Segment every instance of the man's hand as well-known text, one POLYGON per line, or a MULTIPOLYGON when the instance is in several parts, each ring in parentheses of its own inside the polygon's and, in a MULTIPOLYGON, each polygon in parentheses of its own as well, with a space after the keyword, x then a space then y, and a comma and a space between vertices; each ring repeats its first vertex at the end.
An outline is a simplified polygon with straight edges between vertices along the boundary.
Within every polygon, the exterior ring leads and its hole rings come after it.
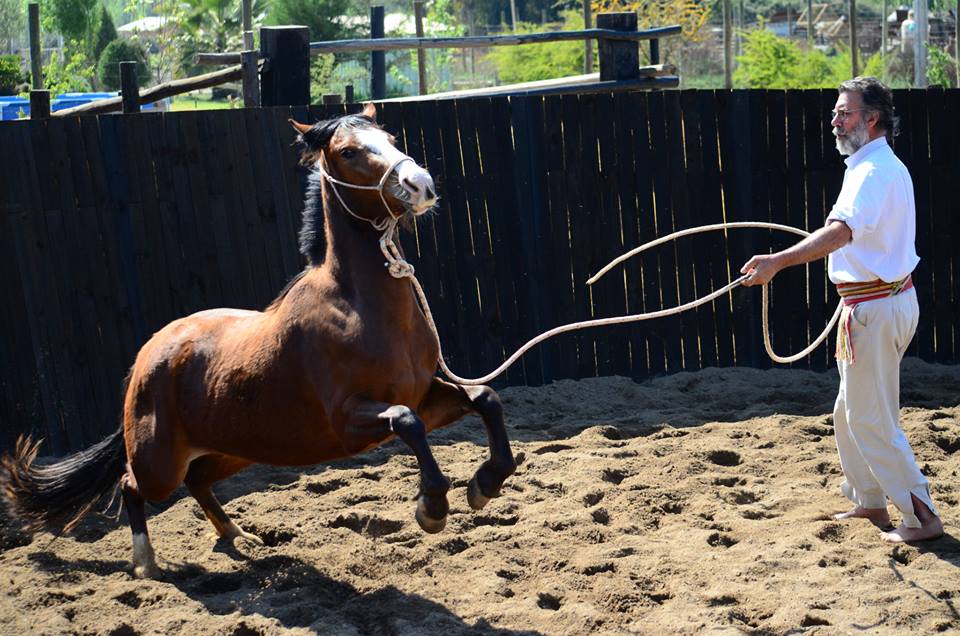
POLYGON ((741 274, 751 273, 751 276, 742 283, 745 286, 750 286, 766 284, 783 268, 781 260, 776 253, 772 255, 754 255, 740 270, 741 274))
POLYGON ((790 248, 774 254, 762 255, 754 255, 739 271, 744 274, 752 271, 752 276, 743 282, 744 287, 768 283, 781 269, 819 259, 844 246, 852 240, 852 232, 845 222, 834 220, 828 220, 826 225, 790 248))

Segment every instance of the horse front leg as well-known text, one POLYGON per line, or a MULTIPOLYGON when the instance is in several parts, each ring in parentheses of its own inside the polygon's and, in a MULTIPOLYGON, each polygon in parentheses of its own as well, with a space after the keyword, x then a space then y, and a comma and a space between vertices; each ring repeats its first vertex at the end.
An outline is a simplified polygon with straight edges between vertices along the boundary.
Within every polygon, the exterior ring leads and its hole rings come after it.
POLYGON ((488 386, 461 386, 435 378, 433 383, 419 411, 430 430, 444 426, 460 418, 472 410, 481 416, 488 436, 490 456, 478 469, 468 484, 467 499, 472 509, 480 510, 493 498, 499 496, 501 487, 505 480, 515 472, 517 466, 511 450, 504 423, 502 403, 497 393, 488 386))
POLYGON ((451 485, 439 468, 426 439, 427 428, 421 418, 407 406, 356 400, 349 408, 343 435, 344 446, 349 452, 354 453, 376 444, 390 434, 394 434, 410 447, 417 459, 420 470, 420 487, 417 499, 416 519, 421 528, 428 533, 436 533, 444 528, 449 507, 446 495, 451 485))

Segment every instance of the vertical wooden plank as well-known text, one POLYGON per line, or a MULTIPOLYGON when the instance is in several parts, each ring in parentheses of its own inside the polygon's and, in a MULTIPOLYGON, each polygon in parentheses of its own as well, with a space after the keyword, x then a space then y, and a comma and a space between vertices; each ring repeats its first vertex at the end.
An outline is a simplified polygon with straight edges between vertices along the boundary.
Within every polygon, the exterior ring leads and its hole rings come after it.
MULTIPOLYGON (((418 218, 412 232, 402 232, 402 240, 405 256, 416 267, 416 274, 427 297, 437 327, 442 349, 446 346, 446 342, 449 338, 448 330, 451 322, 451 306, 444 297, 444 290, 441 281, 441 269, 439 265, 434 216, 429 214, 418 218)), ((387 130, 396 135, 398 146, 416 162, 421 165, 425 165, 420 114, 417 101, 396 104, 400 113, 398 118, 402 123, 402 130, 387 130)))
POLYGON ((455 255, 456 267, 460 279, 454 288, 461 290, 464 332, 469 335, 469 340, 464 343, 467 356, 463 361, 468 374, 472 376, 488 372, 488 359, 485 354, 486 348, 483 341, 486 337, 485 327, 481 324, 480 301, 478 290, 478 270, 475 259, 471 228, 473 224, 465 190, 465 170, 461 153, 461 141, 458 132, 457 101, 445 100, 438 103, 438 107, 445 172, 446 200, 441 199, 441 218, 447 218, 453 239, 451 245, 455 255))
MULTIPOLYGON (((0 371, 6 403, 0 424, 3 435, 0 441, 5 449, 12 449, 18 433, 30 433, 36 438, 45 437, 46 423, 46 402, 49 394, 46 390, 46 380, 41 374, 34 351, 35 345, 33 332, 38 329, 32 317, 28 283, 30 273, 23 270, 22 238, 16 230, 30 205, 28 192, 23 188, 22 164, 14 151, 0 153, 0 173, 8 179, 9 186, 0 202, 0 284, 0 294, 5 310, 0 312, 0 323, 3 327, 2 343, 5 363, 0 371)), ((0 122, 0 144, 7 149, 17 149, 22 122, 0 122)))
POLYGON ((248 120, 254 117, 254 110, 244 110, 229 119, 228 125, 233 143, 232 151, 235 161, 239 199, 239 207, 236 211, 239 223, 238 234, 242 233, 248 250, 244 256, 250 268, 251 276, 251 288, 247 293, 248 302, 255 306, 262 306, 281 289, 273 284, 269 276, 268 249, 265 244, 265 238, 260 229, 259 200, 257 191, 259 187, 254 175, 255 156, 248 134, 248 120))
POLYGON ((269 235, 277 248, 271 259, 277 264, 271 271, 277 271, 276 280, 276 290, 280 289, 292 273, 299 271, 300 260, 297 255, 297 249, 289 240, 294 222, 293 218, 299 208, 292 208, 287 193, 286 164, 283 158, 282 148, 288 147, 294 140, 294 131, 287 125, 280 126, 280 122, 285 122, 291 115, 289 107, 279 107, 271 109, 266 109, 260 119, 260 131, 263 147, 261 161, 266 167, 269 179, 269 186, 272 197, 271 213, 269 217, 269 235))
MULTIPOLYGON (((717 91, 698 91, 698 103, 703 175, 699 195, 701 214, 697 217, 696 224, 713 224, 725 222, 723 191, 721 187, 721 171, 717 117, 717 91)), ((714 291, 728 284, 734 275, 739 275, 738 269, 733 270, 728 255, 728 242, 726 234, 719 232, 710 237, 704 236, 705 242, 694 247, 702 259, 700 267, 705 267, 709 286, 697 295, 714 291)), ((712 315, 715 328, 716 366, 729 366, 733 364, 733 319, 731 315, 732 299, 730 293, 711 302, 707 312, 712 315)))
MULTIPOLYGON (((765 91, 766 103, 766 140, 767 148, 765 166, 767 189, 767 210, 766 218, 769 222, 786 223, 787 192, 786 187, 786 145, 785 96, 783 91, 777 90, 765 91)), ((793 352, 789 350, 789 333, 785 327, 790 321, 799 319, 802 314, 796 306, 790 305, 789 300, 791 296, 785 294, 785 284, 789 281, 785 278, 773 282, 770 289, 771 341, 775 351, 793 352)), ((771 231, 768 240, 772 250, 777 251, 797 241, 795 237, 771 231)), ((799 273, 791 271, 791 275, 799 273)))
MULTIPOLYGON (((949 272, 952 285, 950 302, 952 307, 952 314, 955 318, 952 328, 953 357, 951 362, 955 364, 960 362, 960 324, 956 321, 960 319, 960 271, 960 257, 955 249, 950 254, 949 265, 941 265, 949 272)), ((948 145, 949 155, 944 158, 943 169, 945 174, 950 175, 960 174, 960 123, 955 117, 951 117, 952 126, 948 145)), ((951 245, 956 245, 960 240, 960 215, 954 214, 948 214, 949 228, 947 236, 951 245)), ((960 90, 947 92, 947 110, 951 113, 960 112, 960 90)), ((941 195, 945 199, 952 196, 953 178, 945 178, 937 181, 937 186, 941 195)))
MULTIPOLYGON (((671 209, 671 232, 692 227, 690 207, 691 194, 687 174, 690 157, 686 155, 685 140, 688 136, 698 139, 697 129, 685 131, 679 91, 664 91, 667 140, 670 160, 669 176, 671 209)), ((673 246, 676 256, 676 275, 678 294, 677 305, 696 300, 694 274, 697 260, 692 249, 693 242, 688 239, 679 239, 673 246)), ((691 310, 679 315, 683 369, 694 370, 701 368, 700 359, 700 338, 697 314, 691 310)))
MULTIPOLYGON (((581 125, 583 118, 583 108, 577 95, 564 95, 561 100, 563 115, 565 169, 567 181, 564 185, 567 202, 573 295, 576 322, 590 319, 589 297, 578 284, 590 270, 586 262, 589 246, 590 221, 584 199, 590 191, 584 188, 593 185, 587 183, 584 175, 591 161, 595 162, 595 148, 591 149, 583 143, 581 125)), ((594 343, 591 335, 580 331, 573 336, 577 344, 577 378, 596 376, 594 343)))
MULTIPOLYGON (((752 197, 752 184, 750 172, 752 161, 750 154, 752 147, 750 142, 754 125, 749 108, 748 94, 744 91, 718 93, 720 145, 721 158, 723 169, 722 176, 725 216, 726 221, 742 220, 745 214, 749 214, 752 197)), ((734 330, 734 364, 749 367, 751 360, 749 343, 751 338, 750 316, 760 308, 753 301, 758 294, 738 289, 732 296, 733 312, 737 317, 733 324, 734 330)), ((730 232, 728 236, 728 260, 731 271, 738 275, 740 267, 755 252, 743 235, 730 232)))
MULTIPOLYGON (((509 211, 518 227, 518 240, 516 259, 526 273, 522 285, 517 287, 522 339, 526 340, 553 327, 552 314, 546 313, 549 302, 544 282, 547 277, 557 275, 551 265, 555 256, 548 240, 549 209, 546 174, 543 101, 539 96, 511 98, 511 124, 515 141, 515 156, 513 179, 515 209, 509 211)), ((546 341, 533 352, 536 364, 527 365, 527 383, 538 385, 550 381, 556 368, 558 352, 556 341, 546 341)))
POLYGON ((437 287, 430 298, 432 303, 434 298, 444 307, 446 319, 437 325, 443 347, 443 353, 448 365, 454 372, 462 375, 470 360, 468 340, 464 318, 464 295, 471 291, 462 287, 461 282, 464 277, 459 269, 462 259, 458 258, 456 236, 453 230, 452 211, 446 201, 450 196, 447 175, 455 171, 454 165, 459 165, 459 157, 445 158, 444 138, 452 136, 438 125, 440 118, 437 101, 415 102, 416 118, 420 121, 423 144, 424 163, 434 179, 440 201, 437 210, 418 224, 419 247, 425 255, 432 254, 433 267, 436 271, 437 287))
POLYGON ((909 90, 909 118, 906 123, 906 132, 910 137, 911 148, 907 164, 913 181, 916 204, 916 247, 922 261, 918 264, 916 289, 921 312, 916 338, 920 357, 925 360, 935 360, 935 318, 936 312, 935 287, 936 265, 933 245, 929 172, 929 151, 926 103, 928 90, 909 90))
MULTIPOLYGON (((595 132, 599 153, 599 197, 593 204, 599 216, 598 223, 594 223, 595 239, 592 246, 589 276, 593 275, 613 258, 624 252, 623 225, 621 214, 621 197, 623 189, 629 189, 629 183, 622 184, 619 179, 620 172, 619 161, 626 161, 632 165, 632 157, 619 157, 617 138, 621 133, 629 139, 629 130, 624 131, 618 130, 615 118, 614 96, 610 94, 596 94, 595 99, 595 132)), ((627 375, 631 373, 630 346, 629 330, 623 326, 595 330, 604 337, 598 341, 603 344, 605 350, 598 348, 598 375, 627 375)), ((589 290, 592 300, 594 316, 600 318, 619 316, 628 313, 623 269, 619 269, 603 278, 589 290)), ((584 287, 584 281, 580 280, 577 284, 584 287)))
POLYGON ((138 252, 140 242, 135 234, 134 217, 138 215, 137 202, 132 198, 136 191, 136 186, 131 187, 131 177, 136 175, 131 170, 124 153, 124 125, 121 117, 101 116, 100 121, 100 139, 109 204, 106 208, 102 208, 103 220, 110 224, 112 231, 112 247, 119 286, 117 290, 123 299, 120 320, 129 320, 132 327, 123 342, 126 355, 132 360, 135 354, 148 335, 143 312, 143 289, 138 270, 138 252))
MULTIPOLYGON (((949 130, 938 135, 931 126, 929 138, 929 164, 924 172, 928 180, 930 207, 929 223, 930 229, 928 246, 932 248, 932 260, 936 263, 932 269, 933 313, 935 344, 934 359, 939 362, 947 363, 956 358, 953 339, 953 326, 958 316, 954 315, 952 302, 953 284, 951 279, 952 259, 957 252, 956 244, 951 240, 951 221, 950 196, 943 186, 951 181, 950 163, 951 147, 949 130)), ((929 122, 950 122, 951 118, 945 90, 930 89, 924 94, 929 122)), ((917 227, 923 222, 918 209, 917 227)))
POLYGON ((117 390, 128 366, 132 361, 132 353, 125 344, 133 341, 132 326, 125 309, 127 305, 122 283, 117 271, 119 260, 116 253, 115 231, 111 212, 113 204, 108 185, 99 131, 99 118, 94 116, 79 118, 81 142, 75 146, 78 150, 82 147, 91 188, 92 205, 81 209, 86 248, 85 252, 91 255, 93 290, 97 310, 99 339, 97 343, 99 350, 99 359, 104 366, 104 372, 108 379, 107 394, 111 401, 110 413, 113 419, 120 413, 121 396, 117 390))
MULTIPOLYGON (((669 140, 667 107, 664 92, 651 92, 649 96, 651 143, 653 159, 655 229, 658 237, 673 232, 672 205, 672 183, 671 166, 675 160, 671 155, 673 149, 669 140)), ((661 309, 679 306, 676 244, 658 247, 661 309)), ((664 335, 667 373, 683 370, 682 322, 674 317, 669 317, 648 328, 664 335)))
MULTIPOLYGON (((550 263, 551 273, 546 279, 549 301, 545 316, 551 316, 550 328, 576 321, 576 303, 573 284, 572 259, 569 232, 570 201, 566 194, 566 187, 569 179, 566 167, 568 161, 572 164, 577 160, 565 154, 569 144, 565 139, 567 134, 576 136, 576 132, 564 129, 564 108, 565 98, 561 96, 544 97, 544 133, 548 200, 547 237, 552 255, 550 263)), ((559 358, 553 379, 578 377, 578 334, 564 334, 557 339, 559 358)))
MULTIPOLYGON (((574 285, 581 287, 584 281, 605 264, 600 262, 598 249, 604 242, 606 220, 604 216, 597 128, 599 113, 598 104, 602 95, 579 95, 579 110, 581 179, 581 209, 579 224, 571 234, 574 256, 574 285)), ((591 341, 593 361, 596 366, 593 374, 599 376, 611 375, 612 371, 610 360, 610 329, 592 329, 583 335, 591 341)), ((588 318, 599 318, 601 314, 596 302, 607 297, 616 289, 616 278, 610 278, 598 283, 586 292, 584 309, 588 318)))
POLYGON ((287 121, 291 117, 300 120, 308 118, 306 106, 292 106, 285 108, 275 108, 268 110, 272 116, 271 138, 267 140, 271 147, 271 156, 276 162, 274 168, 277 173, 277 229, 281 260, 283 268, 283 280, 287 280, 303 269, 304 260, 299 253, 298 235, 301 226, 304 201, 302 185, 306 181, 307 169, 299 165, 299 156, 294 150, 296 134, 287 121))
MULTIPOLYGON (((631 98, 635 113, 634 144, 636 156, 635 163, 637 174, 636 182, 638 209, 637 245, 648 242, 658 237, 654 191, 654 176, 655 164, 663 159, 657 156, 651 140, 650 130, 654 123, 650 107, 650 93, 632 93, 631 98)), ((640 256, 643 297, 642 311, 646 313, 662 309, 660 272, 661 250, 648 250, 640 256)), ((667 371, 667 349, 660 321, 645 321, 638 326, 645 334, 648 374, 653 375, 667 371)))
POLYGON ((54 181, 46 185, 59 194, 58 210, 47 211, 47 227, 58 295, 68 312, 58 319, 63 321, 66 340, 60 354, 66 358, 74 378, 77 420, 66 422, 71 450, 75 450, 97 441, 116 426, 116 412, 112 407, 116 402, 114 382, 106 375, 99 342, 101 338, 93 289, 91 258, 97 258, 98 241, 95 232, 89 242, 84 239, 88 229, 84 227, 85 217, 77 207, 72 163, 82 163, 83 145, 69 146, 63 141, 70 137, 79 142, 79 121, 75 118, 57 118, 48 120, 47 163, 54 181))
MULTIPOLYGON (((482 261, 487 261, 483 268, 485 282, 481 279, 480 289, 483 296, 482 313, 488 315, 488 309, 494 309, 497 351, 490 361, 491 368, 496 367, 511 353, 522 344, 519 334, 520 315, 513 279, 524 274, 513 267, 512 248, 513 237, 500 215, 507 209, 516 210, 516 204, 512 202, 513 192, 503 174, 512 170, 513 156, 509 122, 496 122, 497 110, 489 98, 464 100, 459 104, 461 145, 464 158, 464 175, 480 175, 480 179, 467 180, 467 189, 473 221, 474 246, 482 261)), ((508 369, 504 377, 509 384, 522 384, 526 383, 525 368, 527 360, 522 360, 508 369)))
POLYGON ((21 188, 22 211, 15 220, 13 234, 22 238, 16 242, 20 270, 25 276, 23 290, 30 318, 35 363, 40 377, 45 419, 44 436, 48 443, 46 452, 62 454, 68 450, 70 444, 66 431, 65 408, 73 409, 73 404, 66 404, 64 393, 65 377, 57 367, 56 344, 62 341, 56 319, 63 314, 53 289, 47 239, 44 224, 45 201, 41 196, 34 156, 34 138, 42 129, 44 119, 21 123, 15 143, 15 154, 21 159, 15 184, 21 188))
MULTIPOLYGON (((777 277, 787 275, 783 282, 775 281, 772 291, 773 302, 793 309, 793 319, 776 327, 782 335, 775 341, 775 351, 781 355, 795 353, 806 347, 823 329, 825 321, 821 316, 814 316, 810 313, 807 301, 807 267, 795 267, 780 273, 777 277)), ((787 191, 786 206, 782 212, 784 224, 803 229, 806 227, 804 156, 804 116, 803 93, 797 90, 790 90, 785 92, 786 154, 786 187, 787 191)), ((810 357, 791 366, 805 367, 809 365, 810 357)), ((791 236, 786 239, 795 242, 799 237, 791 236)), ((828 339, 828 345, 833 341, 828 339)))
MULTIPOLYGON (((648 178, 648 166, 637 165, 638 153, 636 147, 638 126, 646 127, 646 121, 638 122, 631 97, 628 93, 618 93, 613 96, 613 117, 617 127, 614 139, 615 164, 612 176, 617 186, 613 188, 620 219, 621 249, 624 253, 640 244, 639 230, 638 181, 648 178)), ((607 276, 615 276, 623 286, 624 314, 637 314, 643 312, 643 287, 642 270, 638 257, 623 263, 622 271, 610 272, 607 276)), ((620 327, 629 357, 629 368, 622 374, 633 377, 646 377, 648 373, 648 360, 642 323, 631 323, 620 327)), ((604 260, 608 261, 618 255, 612 247, 604 260)))
MULTIPOLYGON (((678 221, 685 228, 707 224, 711 209, 706 183, 703 146, 715 140, 704 136, 704 125, 709 131, 712 121, 701 125, 700 90, 692 90, 680 92, 680 109, 682 116, 682 126, 685 162, 684 179, 677 181, 686 182, 688 208, 683 216, 678 215, 678 221)), ((689 239, 689 262, 687 266, 693 284, 691 298, 681 299, 686 302, 706 295, 713 290, 710 253, 719 242, 719 233, 712 236, 700 234, 689 239)), ((699 363, 696 368, 717 366, 715 310, 712 306, 704 306, 696 309, 694 316, 696 320, 699 363)))
MULTIPOLYGON (((824 126, 824 111, 821 90, 809 90, 803 92, 804 112, 806 187, 806 215, 805 228, 809 233, 821 227, 839 191, 831 191, 826 202, 824 195, 825 162, 824 157, 824 128, 829 129, 829 122, 824 126)), ((833 305, 826 302, 827 285, 825 279, 825 265, 820 262, 813 262, 805 265, 808 275, 808 298, 811 321, 826 315, 833 305)), ((811 367, 817 370, 822 370, 832 363, 832 350, 829 363, 823 350, 811 353, 811 367)))

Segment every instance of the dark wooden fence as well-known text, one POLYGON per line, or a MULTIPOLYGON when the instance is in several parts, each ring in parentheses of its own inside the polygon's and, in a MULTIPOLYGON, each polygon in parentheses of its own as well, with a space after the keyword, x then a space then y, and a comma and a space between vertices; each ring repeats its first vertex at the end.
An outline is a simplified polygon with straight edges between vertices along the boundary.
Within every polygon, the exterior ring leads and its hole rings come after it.
MULTIPOLYGON (((403 241, 430 298, 450 366, 465 377, 487 373, 527 339, 551 327, 582 319, 654 310, 692 300, 728 282, 751 254, 791 244, 795 237, 751 229, 691 237, 636 258, 589 289, 583 283, 607 261, 628 249, 672 230, 728 220, 768 220, 811 229, 820 227, 841 184, 843 167, 827 126, 835 91, 674 91, 664 92, 384 104, 381 118, 408 152, 436 175, 442 205, 403 241)), ((95 116, 0 123, 0 428, 0 447, 9 448, 19 432, 30 431, 49 440, 45 452, 60 453, 87 445, 118 425, 121 382, 141 343, 169 320, 210 306, 263 307, 302 265, 295 243, 304 183, 286 117, 315 118, 336 112, 328 107, 95 116)), ((539 384, 556 379, 622 374, 638 378, 712 366, 770 366, 761 344, 759 290, 738 289, 710 305, 676 317, 560 336, 527 354, 497 384, 539 384)), ((909 352, 926 360, 956 363, 960 357, 957 239, 960 235, 956 187, 960 167, 960 91, 900 91, 895 100, 905 128, 895 147, 913 174, 917 198, 919 267, 915 275, 922 309, 919 333, 909 352)), ((819 263, 782 272, 773 287, 772 325, 775 349, 783 353, 797 351, 822 329, 837 300, 819 263)), ((833 363, 826 345, 800 366, 823 370, 833 363)))

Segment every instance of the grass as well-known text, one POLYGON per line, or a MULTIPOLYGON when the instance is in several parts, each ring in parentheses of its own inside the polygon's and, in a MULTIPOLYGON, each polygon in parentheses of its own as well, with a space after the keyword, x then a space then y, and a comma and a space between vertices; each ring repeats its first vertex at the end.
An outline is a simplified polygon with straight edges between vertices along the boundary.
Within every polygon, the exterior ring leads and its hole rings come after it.
POLYGON ((233 107, 230 101, 222 100, 213 100, 208 92, 197 91, 183 95, 176 96, 172 101, 170 111, 201 110, 208 110, 229 109, 233 107))

